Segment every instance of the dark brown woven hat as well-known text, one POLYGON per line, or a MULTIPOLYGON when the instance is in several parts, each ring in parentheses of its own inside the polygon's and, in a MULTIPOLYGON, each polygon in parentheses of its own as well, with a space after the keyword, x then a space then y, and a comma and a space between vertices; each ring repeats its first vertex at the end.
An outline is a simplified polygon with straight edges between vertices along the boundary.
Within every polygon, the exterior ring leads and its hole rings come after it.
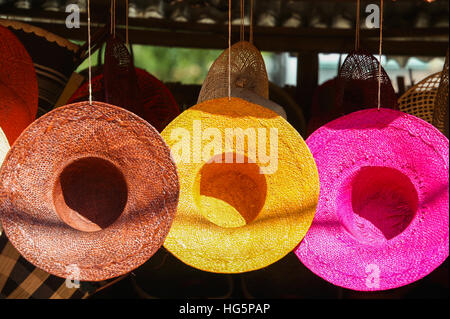
POLYGON ((172 160, 169 149, 157 131, 145 121, 132 113, 114 106, 97 102, 82 102, 62 107, 48 113, 29 126, 16 141, 7 156, 0 171, 0 217, 5 233, 16 248, 28 261, 51 274, 66 278, 76 272, 77 279, 84 281, 99 281, 118 276, 134 269, 150 258, 163 243, 171 225, 178 202, 179 186, 176 168, 172 160))

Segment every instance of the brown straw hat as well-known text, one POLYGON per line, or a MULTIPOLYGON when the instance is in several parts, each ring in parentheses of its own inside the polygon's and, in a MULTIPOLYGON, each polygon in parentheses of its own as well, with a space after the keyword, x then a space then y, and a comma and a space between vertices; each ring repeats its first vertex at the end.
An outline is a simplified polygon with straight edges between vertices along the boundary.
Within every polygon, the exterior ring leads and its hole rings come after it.
POLYGON ((433 119, 433 115, 435 104, 435 100, 439 85, 441 76, 441 72, 437 72, 427 77, 412 87, 401 96, 398 101, 399 109, 403 112, 413 115, 422 119, 431 124, 433 119))
POLYGON ((449 54, 447 50, 447 54, 443 70, 441 73, 440 85, 439 86, 435 101, 435 111, 434 109, 432 124, 440 130, 445 135, 449 138, 449 102, 448 98, 449 90, 449 54))
MULTIPOLYGON (((260 51, 253 45, 246 41, 239 41, 231 47, 231 90, 238 88, 250 90, 266 99, 270 98, 269 97, 268 78, 264 61, 260 51)), ((230 50, 228 48, 220 55, 212 65, 202 86, 197 103, 200 103, 204 101, 228 96, 228 55, 230 50)))
POLYGON ((82 102, 58 108, 44 115, 27 128, 17 140, 6 157, 0 172, 0 219, 6 234, 13 245, 32 264, 54 275, 66 278, 75 270, 80 281, 98 281, 115 277, 133 270, 152 256, 163 243, 173 220, 178 201, 179 187, 177 172, 168 147, 154 128, 139 117, 121 108, 98 102, 82 102))

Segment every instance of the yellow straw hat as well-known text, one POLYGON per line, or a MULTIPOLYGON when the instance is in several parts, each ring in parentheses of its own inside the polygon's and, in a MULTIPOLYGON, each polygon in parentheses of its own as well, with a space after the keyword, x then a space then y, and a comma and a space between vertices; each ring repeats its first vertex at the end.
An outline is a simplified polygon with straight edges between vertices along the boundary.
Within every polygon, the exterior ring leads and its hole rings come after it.
POLYGON ((0 126, 0 167, 9 149, 9 144, 5 134, 4 133, 0 126))
POLYGON ((205 271, 220 273, 239 273, 259 269, 274 263, 294 249, 304 236, 312 222, 319 196, 319 180, 316 165, 304 140, 290 124, 277 114, 261 106, 233 97, 229 101, 226 97, 200 103, 185 111, 167 126, 161 134, 170 148, 178 169, 180 184, 180 198, 175 219, 163 246, 186 264, 205 271))
MULTIPOLYGON (((1 128, 0 126, 0 168, 6 155, 9 149, 9 144, 7 139, 1 128)), ((0 235, 2 234, 2 230, 1 221, 0 224, 0 235)))
POLYGON ((399 107, 401 111, 418 117, 432 124, 434 108, 435 108, 435 100, 439 85, 441 76, 441 72, 437 72, 427 77, 412 87, 401 96, 398 101, 399 107))

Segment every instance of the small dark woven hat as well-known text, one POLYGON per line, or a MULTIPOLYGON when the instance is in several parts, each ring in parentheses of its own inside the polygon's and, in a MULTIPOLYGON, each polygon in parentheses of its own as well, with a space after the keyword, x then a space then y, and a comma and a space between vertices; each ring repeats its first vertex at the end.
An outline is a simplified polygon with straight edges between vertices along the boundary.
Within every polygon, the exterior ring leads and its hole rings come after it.
POLYGON ((103 103, 95 102, 91 105, 85 101, 55 109, 40 118, 27 128, 17 140, 6 157, 0 171, 0 218, 5 232, 12 244, 29 262, 51 274, 66 278, 76 269, 80 281, 99 281, 115 277, 131 271, 149 259, 163 243, 171 225, 178 202, 179 186, 176 168, 168 147, 154 128, 139 117, 123 109, 103 103))
MULTIPOLYGON (((378 107, 378 89, 379 67, 379 62, 373 55, 363 50, 359 50, 353 52, 347 56, 339 71, 336 85, 336 99, 332 117, 334 119, 340 116, 363 109, 378 107)), ((380 106, 384 108, 398 109, 397 98, 393 87, 389 77, 381 66, 381 101, 380 106)))

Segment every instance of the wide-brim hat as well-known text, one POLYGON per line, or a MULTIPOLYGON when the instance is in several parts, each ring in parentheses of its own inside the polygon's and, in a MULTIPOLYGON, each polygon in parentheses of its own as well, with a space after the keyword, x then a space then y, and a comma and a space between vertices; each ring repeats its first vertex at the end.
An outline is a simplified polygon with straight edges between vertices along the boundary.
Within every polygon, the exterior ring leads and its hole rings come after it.
POLYGON ((401 111, 413 115, 422 119, 429 123, 432 123, 436 96, 439 86, 441 76, 441 72, 437 72, 427 77, 412 87, 401 96, 398 101, 399 109, 401 111))
MULTIPOLYGON (((142 107, 136 114, 146 120, 160 132, 176 117, 180 114, 180 110, 176 101, 170 90, 158 79, 143 69, 135 68, 139 90, 139 94, 142 107)), ((94 100, 99 101, 105 101, 104 78, 103 74, 99 74, 92 79, 92 92, 94 100)), ((89 95, 89 83, 85 82, 73 95, 69 100, 70 103, 86 100, 89 95)))
POLYGON ((4 85, 13 90, 15 94, 21 98, 28 109, 30 117, 35 118, 38 106, 38 87, 35 69, 34 68, 32 59, 25 48, 16 36, 9 30, 1 25, 0 26, 0 37, 2 40, 0 43, 0 84, 4 85))
POLYGON ((38 103, 39 107, 38 112, 39 116, 52 109, 53 109, 59 97, 63 91, 71 75, 80 62, 79 55, 79 46, 68 40, 41 28, 18 21, 7 19, 0 19, 0 25, 9 29, 21 42, 31 57, 35 69, 38 85, 38 103))
POLYGON ((75 273, 76 279, 84 281, 100 281, 126 273, 144 263, 162 244, 171 224, 177 207, 179 187, 176 168, 171 158, 169 149, 157 131, 143 119, 123 109, 103 103, 95 102, 90 106, 87 101, 58 108, 41 117, 28 127, 16 141, 6 157, 0 172, 0 219, 6 234, 13 245, 31 263, 51 274, 66 278, 75 273))
POLYGON ((4 133, 0 126, 0 167, 1 167, 3 160, 6 155, 9 149, 9 144, 5 134, 4 133))
POLYGON ((30 114, 29 109, 23 100, 16 94, 14 90, 0 82, 0 126, 8 139, 9 143, 11 146, 25 128, 32 123, 34 118, 30 114))
POLYGON ((240 41, 232 45, 230 49, 226 49, 213 63, 203 83, 198 99, 198 103, 208 100, 221 98, 228 96, 228 92, 229 82, 232 90, 235 88, 242 88, 250 90, 266 99, 269 99, 269 89, 267 72, 263 58, 259 50, 252 44, 246 41, 240 41), (229 58, 230 51, 231 69, 231 77, 230 82, 228 78, 229 72, 229 58))
POLYGON ((338 286, 359 291, 384 290, 406 285, 422 278, 430 273, 448 257, 449 248, 449 140, 430 124, 414 116, 395 110, 375 108, 352 113, 330 122, 313 133, 306 141, 318 166, 320 181, 320 197, 313 223, 304 239, 295 252, 303 264, 320 277, 338 286))
MULTIPOLYGON (((0 168, 1 168, 3 161, 6 155, 9 150, 9 144, 6 136, 3 132, 3 131, 0 126, 0 168)), ((2 231, 1 221, 0 223, 0 234, 1 236, 3 229, 2 231)))
POLYGON ((231 96, 243 99, 251 103, 259 105, 269 109, 273 111, 286 120, 287 120, 287 116, 286 112, 284 108, 278 104, 257 94, 251 90, 243 88, 234 88, 231 92, 231 96))
POLYGON ((295 248, 307 231, 313 219, 319 192, 317 169, 308 147, 296 130, 286 121, 275 113, 265 108, 238 98, 223 98, 205 101, 185 111, 167 126, 162 133, 177 164, 180 181, 180 201, 174 222, 163 246, 185 263, 198 269, 219 273, 239 273, 259 269, 276 262, 295 248), (242 138, 247 140, 244 147, 236 141, 242 138), (229 135, 231 131, 235 132, 235 137, 229 135), (248 139, 238 132, 247 134, 248 139))

